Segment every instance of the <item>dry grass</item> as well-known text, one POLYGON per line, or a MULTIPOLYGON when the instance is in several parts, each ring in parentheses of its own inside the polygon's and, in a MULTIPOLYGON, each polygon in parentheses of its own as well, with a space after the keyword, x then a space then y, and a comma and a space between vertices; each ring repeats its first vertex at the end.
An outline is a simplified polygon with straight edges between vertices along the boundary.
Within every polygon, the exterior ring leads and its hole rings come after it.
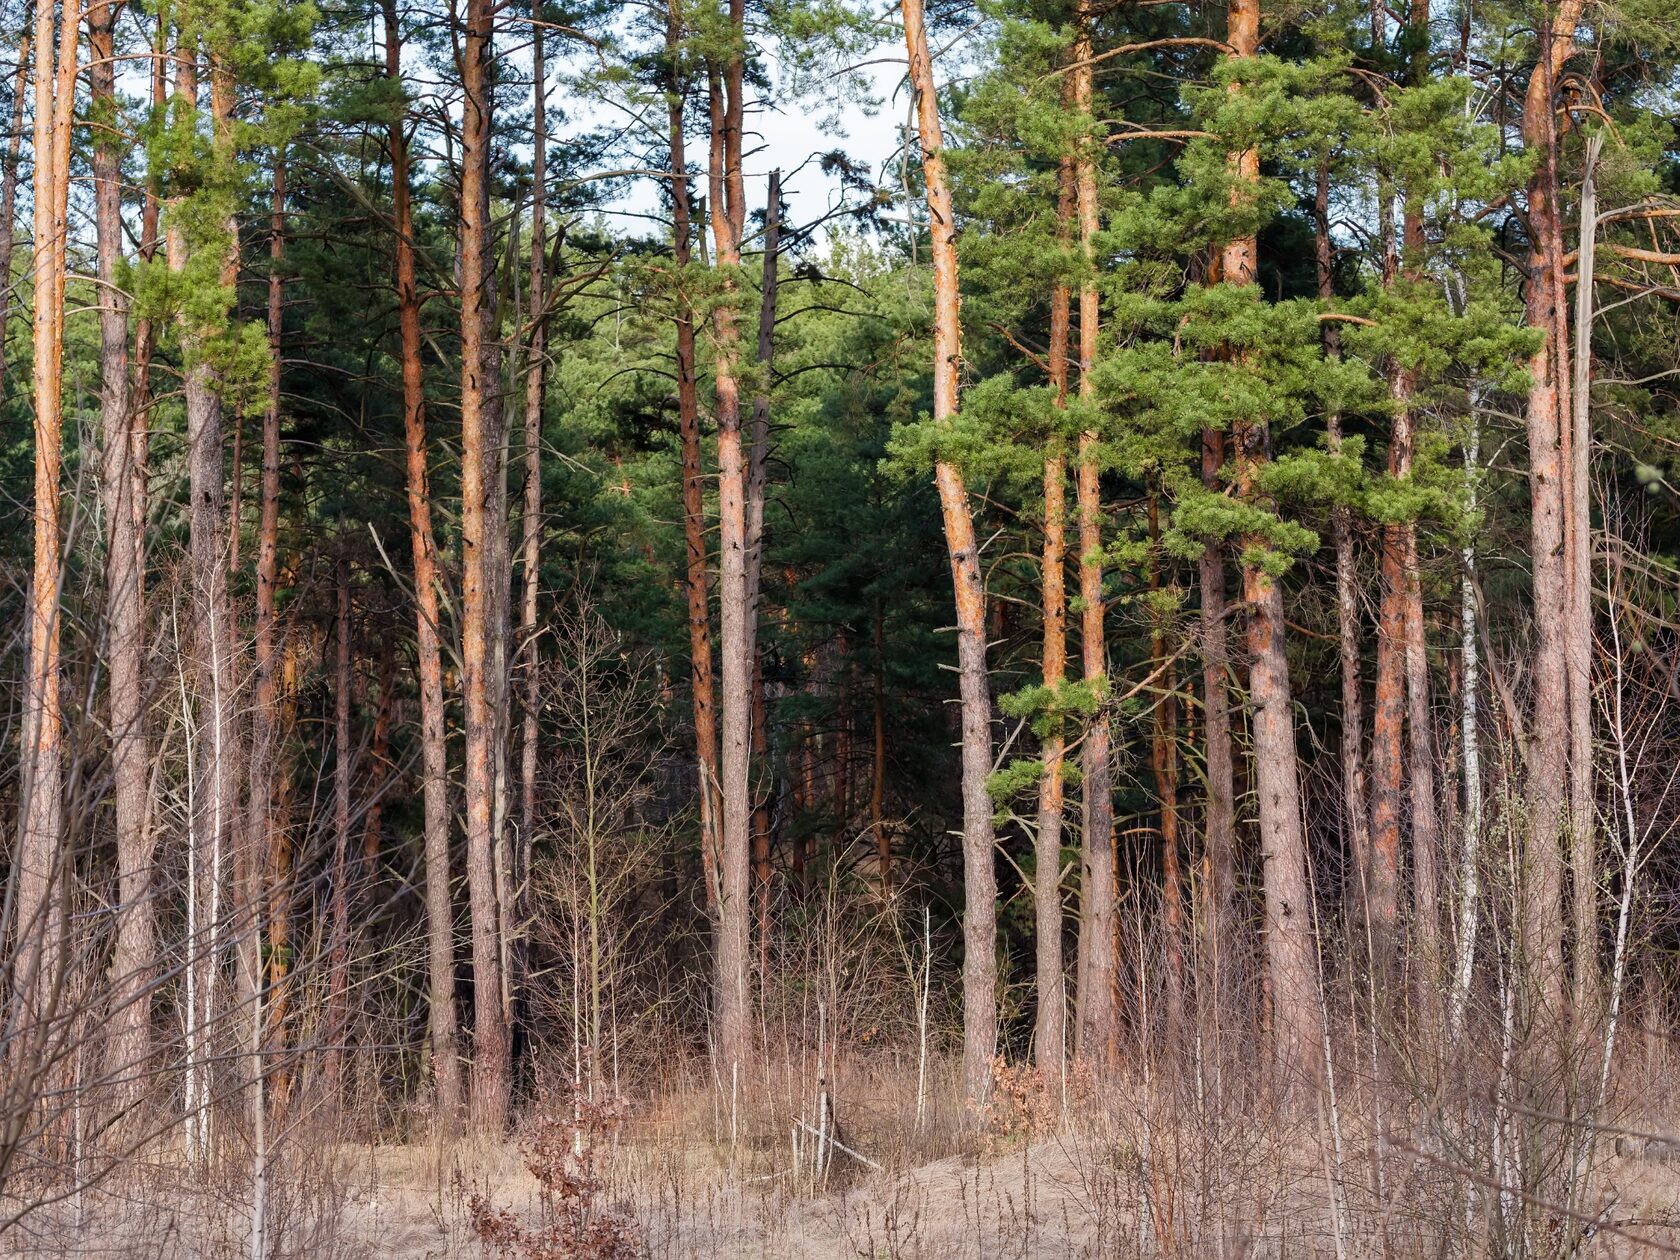
MULTIPOLYGON (((1643 1140, 1608 1141, 1581 1203, 1596 1222, 1589 1236, 1558 1251, 1561 1220, 1502 1236, 1496 1222, 1517 1208, 1453 1147, 1481 1121, 1473 1090, 1447 1095, 1393 1087, 1384 1097, 1344 1068, 1334 1134, 1323 1094, 1276 1102, 1234 1057, 1218 1073, 1140 1071, 1102 1086, 1074 1083, 1065 1107, 1032 1092, 1031 1077, 1013 1075, 983 1133, 966 1124, 943 1063, 918 1127, 914 1082, 894 1055, 843 1060, 831 1073, 842 1142, 877 1168, 837 1151, 824 1175, 812 1171, 810 1141, 795 1142, 800 1107, 811 1107, 809 1078, 798 1064, 778 1064, 749 1096, 733 1100, 691 1078, 629 1100, 624 1120, 605 1133, 598 1152, 599 1206, 632 1219, 649 1260, 731 1260, 738 1257, 977 1257, 1409 1257, 1574 1254, 1590 1258, 1672 1254, 1680 1245, 1680 1165, 1643 1140)), ((473 1257, 490 1255, 474 1228, 474 1197, 531 1230, 552 1222, 553 1209, 523 1158, 544 1118, 528 1109, 514 1142, 386 1145, 336 1140, 301 1123, 277 1149, 271 1219, 274 1257, 473 1257)), ((159 1149, 129 1177, 37 1213, 0 1250, 28 1256, 244 1257, 248 1186, 236 1175, 187 1177, 175 1150, 159 1149)), ((1659 1056, 1635 1052, 1619 1076, 1613 1127, 1660 1135, 1679 1130, 1680 1082, 1659 1056)))

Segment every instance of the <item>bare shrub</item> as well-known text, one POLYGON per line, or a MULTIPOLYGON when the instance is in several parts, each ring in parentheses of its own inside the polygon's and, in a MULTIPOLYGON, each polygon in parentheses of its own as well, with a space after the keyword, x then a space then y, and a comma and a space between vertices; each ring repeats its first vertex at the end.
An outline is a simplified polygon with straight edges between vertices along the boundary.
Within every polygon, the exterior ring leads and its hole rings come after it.
POLYGON ((646 1252, 642 1234, 630 1216, 606 1202, 606 1184, 600 1172, 601 1147, 619 1132, 626 1111, 623 1099, 590 1097, 584 1090, 574 1090, 561 1115, 547 1110, 534 1135, 522 1146, 526 1166, 538 1185, 538 1223, 526 1225, 513 1210, 495 1207, 483 1193, 472 1194, 468 1206, 474 1230, 487 1251, 506 1260, 637 1260, 646 1252))

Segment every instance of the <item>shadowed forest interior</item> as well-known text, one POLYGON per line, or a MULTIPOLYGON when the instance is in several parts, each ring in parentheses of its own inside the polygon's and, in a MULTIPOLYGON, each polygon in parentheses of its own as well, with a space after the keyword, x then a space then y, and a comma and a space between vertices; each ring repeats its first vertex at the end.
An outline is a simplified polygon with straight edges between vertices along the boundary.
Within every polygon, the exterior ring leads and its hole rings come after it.
POLYGON ((1664 0, 506 0, 0 0, 0 730, 0 1253, 33 1255, 646 1257, 1645 1256, 1680 1252, 1680 861, 1680 488, 1680 12, 1664 0))

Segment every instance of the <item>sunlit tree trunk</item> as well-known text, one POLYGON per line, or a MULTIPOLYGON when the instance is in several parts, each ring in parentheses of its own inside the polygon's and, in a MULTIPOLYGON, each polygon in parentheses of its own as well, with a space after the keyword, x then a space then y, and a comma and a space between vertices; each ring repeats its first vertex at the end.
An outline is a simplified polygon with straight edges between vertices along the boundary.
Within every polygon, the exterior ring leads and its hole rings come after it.
POLYGON ((741 338, 736 301, 745 210, 741 163, 744 75, 744 0, 729 0, 730 48, 709 70, 711 143, 709 211, 721 292, 713 314, 719 470, 721 652, 722 656, 721 863, 717 928, 715 1013, 718 1062, 726 1089, 748 1062, 751 1031, 749 994, 752 648, 748 558, 747 457, 743 448, 740 385, 741 338))
POLYGON ((710 620, 709 593, 694 310, 689 294, 693 223, 686 160, 684 99, 687 86, 675 70, 682 34, 679 0, 668 0, 666 50, 674 68, 666 87, 671 167, 673 261, 676 272, 674 328, 682 476, 683 521, 686 557, 685 588, 689 638, 691 691, 698 784, 704 902, 709 911, 716 913, 719 855, 718 744, 710 620))
MULTIPOLYGON (((1058 728, 1048 735, 1042 748, 1043 771, 1040 778, 1035 857, 1036 959, 1037 1009, 1035 1031, 1036 1064, 1052 1087, 1059 1091, 1066 1050, 1066 1001, 1062 943, 1061 859, 1064 794, 1063 769, 1066 741, 1058 728)), ((1041 677, 1054 705, 1066 678, 1066 447, 1062 434, 1054 431, 1047 436, 1043 472, 1044 519, 1041 558, 1042 645, 1041 677)), ((1047 364, 1053 404, 1064 410, 1068 399, 1071 304, 1069 285, 1060 280, 1052 286, 1047 364)), ((1072 155, 1063 158, 1059 167, 1058 239, 1063 246, 1069 245, 1076 208, 1076 182, 1072 155)))
POLYGON ((780 256, 781 202, 780 171, 774 169, 768 178, 757 343, 757 366, 761 375, 753 406, 745 492, 746 586, 747 610, 744 625, 751 667, 753 739, 752 752, 760 780, 755 794, 752 823, 752 850, 757 906, 759 972, 762 985, 768 968, 771 897, 770 865, 772 777, 764 677, 757 641, 764 553, 764 517, 780 256))
POLYGON ((1567 538, 1568 614, 1564 648, 1569 698, 1570 758, 1569 810, 1571 842, 1572 928, 1575 941, 1574 1002, 1586 1010, 1602 997, 1598 939, 1598 883, 1594 764, 1592 679, 1594 668, 1591 494, 1591 425, 1592 341, 1597 224, 1596 166, 1603 140, 1588 136, 1580 192, 1571 396, 1564 422, 1570 429, 1570 495, 1567 538))
MULTIPOLYGON (((436 549, 430 500, 419 298, 416 280, 406 118, 400 115, 391 122, 388 140, 392 165, 395 281, 399 311, 407 492, 416 607, 416 645, 423 785, 425 897, 427 932, 430 1049, 439 1128, 446 1133, 456 1125, 462 1106, 458 1029, 454 999, 454 939, 449 857, 450 828, 436 549)), ((386 76, 393 84, 401 81, 401 34, 395 0, 383 0, 386 76)))
POLYGON ((538 610, 543 525, 542 472, 542 423, 548 364, 546 334, 548 291, 546 209, 547 154, 546 69, 543 28, 533 28, 533 103, 532 230, 530 246, 528 320, 524 367, 523 492, 520 552, 522 576, 518 640, 521 714, 518 845, 512 856, 509 961, 509 974, 504 980, 517 999, 525 979, 530 867, 536 828, 540 694, 538 610))
MULTIPOLYGON (((963 1075, 966 1098, 977 1105, 989 1095, 997 1032, 996 883, 993 861, 992 807, 986 786, 992 763, 991 705, 987 675, 985 591, 969 498, 961 469, 941 459, 935 469, 955 594, 962 723, 963 864, 964 868, 963 1075)), ((961 340, 954 206, 946 173, 943 138, 921 0, 900 0, 923 164, 934 274, 934 424, 949 425, 958 413, 961 340)))
MULTIPOLYGON (((151 866, 154 859, 148 812, 148 763, 144 709, 144 538, 146 494, 144 479, 144 418, 134 404, 128 340, 129 301, 117 282, 123 261, 121 137, 96 134, 92 157, 98 261, 100 317, 102 505, 106 531, 105 566, 113 813, 116 833, 119 911, 111 968, 110 1029, 113 1074, 123 1081, 118 1106, 131 1106, 144 1092, 151 1045, 151 986, 155 977, 151 866)), ((114 36, 118 5, 106 0, 89 10, 89 81, 97 115, 116 119, 114 36)))
POLYGON ((65 975, 65 869, 59 607, 63 578, 60 508, 63 416, 62 379, 68 239, 68 194, 80 10, 76 0, 65 0, 58 22, 52 3, 40 4, 35 14, 33 243, 34 247, 33 383, 34 441, 33 561, 29 594, 28 657, 25 691, 15 918, 12 922, 14 946, 10 976, 19 993, 24 1022, 11 1046, 17 1057, 8 1067, 15 1071, 45 1063, 54 1017, 61 1005, 65 975))
MULTIPOLYGON (((1242 566, 1242 591, 1247 608, 1253 752, 1265 894, 1265 947, 1272 1002, 1274 1061, 1280 1069, 1314 1079, 1320 1059, 1316 970, 1312 940, 1312 908, 1307 879, 1307 862, 1281 588, 1262 566, 1247 559, 1242 566)), ((1253 416, 1236 426, 1236 492, 1246 500, 1255 497, 1257 476, 1268 457, 1269 435, 1265 417, 1253 416)), ((1257 55, 1260 14, 1258 0, 1234 0, 1229 9, 1227 39, 1232 63, 1240 63, 1257 55)), ((1221 271, 1225 283, 1252 286, 1256 277, 1257 241, 1250 235, 1230 241, 1222 250, 1221 271)), ((1239 186, 1259 181, 1259 151, 1249 148, 1231 155, 1232 172, 1239 186)), ((1263 539, 1249 539, 1248 546, 1264 547, 1263 539)), ((1230 91, 1241 93, 1241 83, 1232 82, 1230 91)))
MULTIPOLYGON (((1435 783, 1435 759, 1421 568, 1416 524, 1408 522, 1404 626, 1413 885, 1412 934, 1422 973, 1422 993, 1429 1026, 1436 1026, 1442 962, 1439 893, 1440 838, 1435 783)), ((1419 89, 1428 83, 1430 0, 1411 0, 1408 12, 1407 83, 1419 89)), ((1404 273, 1414 284, 1423 282, 1424 220, 1423 198, 1413 190, 1407 196, 1403 214, 1404 273)))
MULTIPOLYGON (((260 921, 251 930, 263 933, 262 992, 271 1004, 284 986, 284 967, 274 933, 276 919, 272 909, 277 890, 271 881, 290 877, 288 821, 277 811, 276 766, 280 758, 280 637, 276 608, 279 568, 278 543, 280 480, 281 345, 284 291, 286 172, 284 153, 277 153, 274 163, 270 223, 270 266, 267 285, 268 383, 262 422, 253 643, 254 691, 251 709, 251 747, 246 825, 251 833, 245 847, 252 855, 253 899, 260 921)), ((285 1051, 279 1037, 284 1024, 270 1017, 265 1026, 258 1011, 258 1038, 266 1041, 264 1069, 285 1051)))
POLYGON ((1558 138, 1554 108, 1558 76, 1573 49, 1573 35, 1582 0, 1565 0, 1541 24, 1539 55, 1524 98, 1523 141, 1538 159, 1527 189, 1531 245, 1524 311, 1527 324, 1542 336, 1529 365, 1530 385, 1526 411, 1529 457, 1532 596, 1535 628, 1531 667, 1533 716, 1528 749, 1528 814, 1521 888, 1522 954, 1531 990, 1556 1007, 1564 994, 1562 818, 1568 802, 1570 726, 1557 715, 1567 714, 1567 601, 1565 557, 1570 465, 1564 460, 1563 435, 1570 418, 1565 311, 1560 302, 1564 264, 1558 172, 1558 138))
MULTIPOLYGON (((188 942, 188 1084, 186 1102, 190 1153, 197 1159, 208 1155, 212 1068, 210 1034, 215 1015, 216 964, 231 922, 234 938, 239 1004, 254 1007, 257 981, 254 915, 247 880, 249 855, 234 851, 242 835, 237 821, 241 790, 239 702, 235 687, 235 638, 228 592, 228 559, 232 549, 226 499, 221 383, 208 353, 209 340, 220 333, 229 312, 187 311, 181 321, 188 468, 190 609, 187 660, 193 688, 193 789, 189 839, 194 929, 188 942), (234 882, 234 913, 230 917, 223 901, 230 879, 234 882)), ((235 162, 234 83, 226 63, 212 54, 210 70, 212 136, 215 180, 229 179, 235 162)), ((175 88, 179 109, 196 111, 199 82, 195 31, 186 28, 177 36, 175 88)), ((221 224, 217 264, 222 289, 231 295, 237 276, 237 231, 231 216, 221 224)), ((179 217, 187 208, 180 201, 171 205, 166 245, 170 270, 180 273, 189 265, 189 241, 179 217)))
MULTIPOLYGON (((1113 997, 1115 974, 1115 871, 1109 718, 1106 705, 1092 719, 1081 749, 1081 872, 1077 975, 1078 1018, 1077 1053, 1088 1062, 1106 1060, 1115 1028, 1113 997)), ((1076 474, 1076 508, 1079 536, 1079 595, 1081 603, 1081 674, 1085 684, 1100 687, 1106 684, 1106 651, 1101 489, 1098 462, 1099 434, 1088 428, 1079 435, 1076 474)), ((1082 270, 1079 290, 1078 393, 1082 401, 1095 398, 1093 371, 1099 330, 1100 304, 1095 275, 1094 238, 1098 228, 1097 184, 1093 140, 1086 137, 1075 153, 1075 196, 1082 270)), ((1092 121, 1091 0, 1078 0, 1071 78, 1072 107, 1083 120, 1092 121)))
POLYGON ((749 612, 745 630, 756 658, 758 611, 761 594, 764 545, 764 515, 770 432, 771 389, 774 363, 781 225, 781 197, 780 170, 772 170, 768 180, 763 247, 763 266, 757 340, 757 365, 761 376, 754 400, 745 492, 747 557, 746 577, 749 612))
MULTIPOLYGON (((1478 636, 1476 545, 1474 539, 1467 540, 1461 551, 1459 641, 1461 661, 1459 732, 1462 756, 1463 813, 1459 829, 1461 847, 1459 855, 1458 910, 1455 922, 1454 967, 1447 1009, 1448 1044, 1457 1044, 1463 1030, 1474 972, 1476 944, 1480 921, 1483 790, 1480 729, 1481 670, 1478 636)), ((1472 391, 1469 436, 1463 453, 1467 506, 1474 508, 1480 460, 1479 396, 1472 391)))
POLYGON ((1408 754, 1413 771, 1411 776, 1413 883, 1413 934, 1424 975, 1426 1005, 1432 1007, 1439 990, 1441 954, 1440 891, 1440 840, 1434 776, 1433 718, 1417 545, 1414 536, 1409 567, 1406 618, 1406 664, 1408 699, 1408 754))
POLYGON ((461 339, 462 648, 466 746, 464 774, 474 996, 473 1070, 471 1108, 474 1126, 488 1134, 501 1133, 508 1113, 511 1036, 504 1006, 500 904, 496 868, 497 716, 492 710, 495 656, 491 639, 503 630, 496 621, 495 577, 489 570, 498 550, 493 534, 501 528, 493 482, 501 469, 499 427, 492 413, 498 381, 487 376, 487 309, 493 302, 486 285, 491 267, 488 182, 491 141, 490 52, 493 13, 489 0, 468 0, 460 66, 464 97, 461 137, 460 244, 461 339))

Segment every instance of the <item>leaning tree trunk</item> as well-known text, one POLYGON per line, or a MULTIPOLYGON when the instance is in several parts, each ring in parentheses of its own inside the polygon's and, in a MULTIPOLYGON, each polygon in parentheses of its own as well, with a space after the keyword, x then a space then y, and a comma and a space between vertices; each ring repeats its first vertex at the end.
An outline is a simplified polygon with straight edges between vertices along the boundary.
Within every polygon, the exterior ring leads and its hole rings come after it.
MULTIPOLYGON (((964 869, 963 1075, 966 1098, 977 1106, 989 1096, 997 1027, 996 893, 992 808, 986 784, 992 761, 991 705, 986 663, 986 601, 971 507, 961 469, 942 458, 934 467, 955 593, 962 724, 963 865, 964 869)), ((960 314, 954 207, 945 167, 942 132, 921 0, 900 0, 923 164, 934 274, 934 425, 944 427, 953 423, 959 404, 960 314)))

